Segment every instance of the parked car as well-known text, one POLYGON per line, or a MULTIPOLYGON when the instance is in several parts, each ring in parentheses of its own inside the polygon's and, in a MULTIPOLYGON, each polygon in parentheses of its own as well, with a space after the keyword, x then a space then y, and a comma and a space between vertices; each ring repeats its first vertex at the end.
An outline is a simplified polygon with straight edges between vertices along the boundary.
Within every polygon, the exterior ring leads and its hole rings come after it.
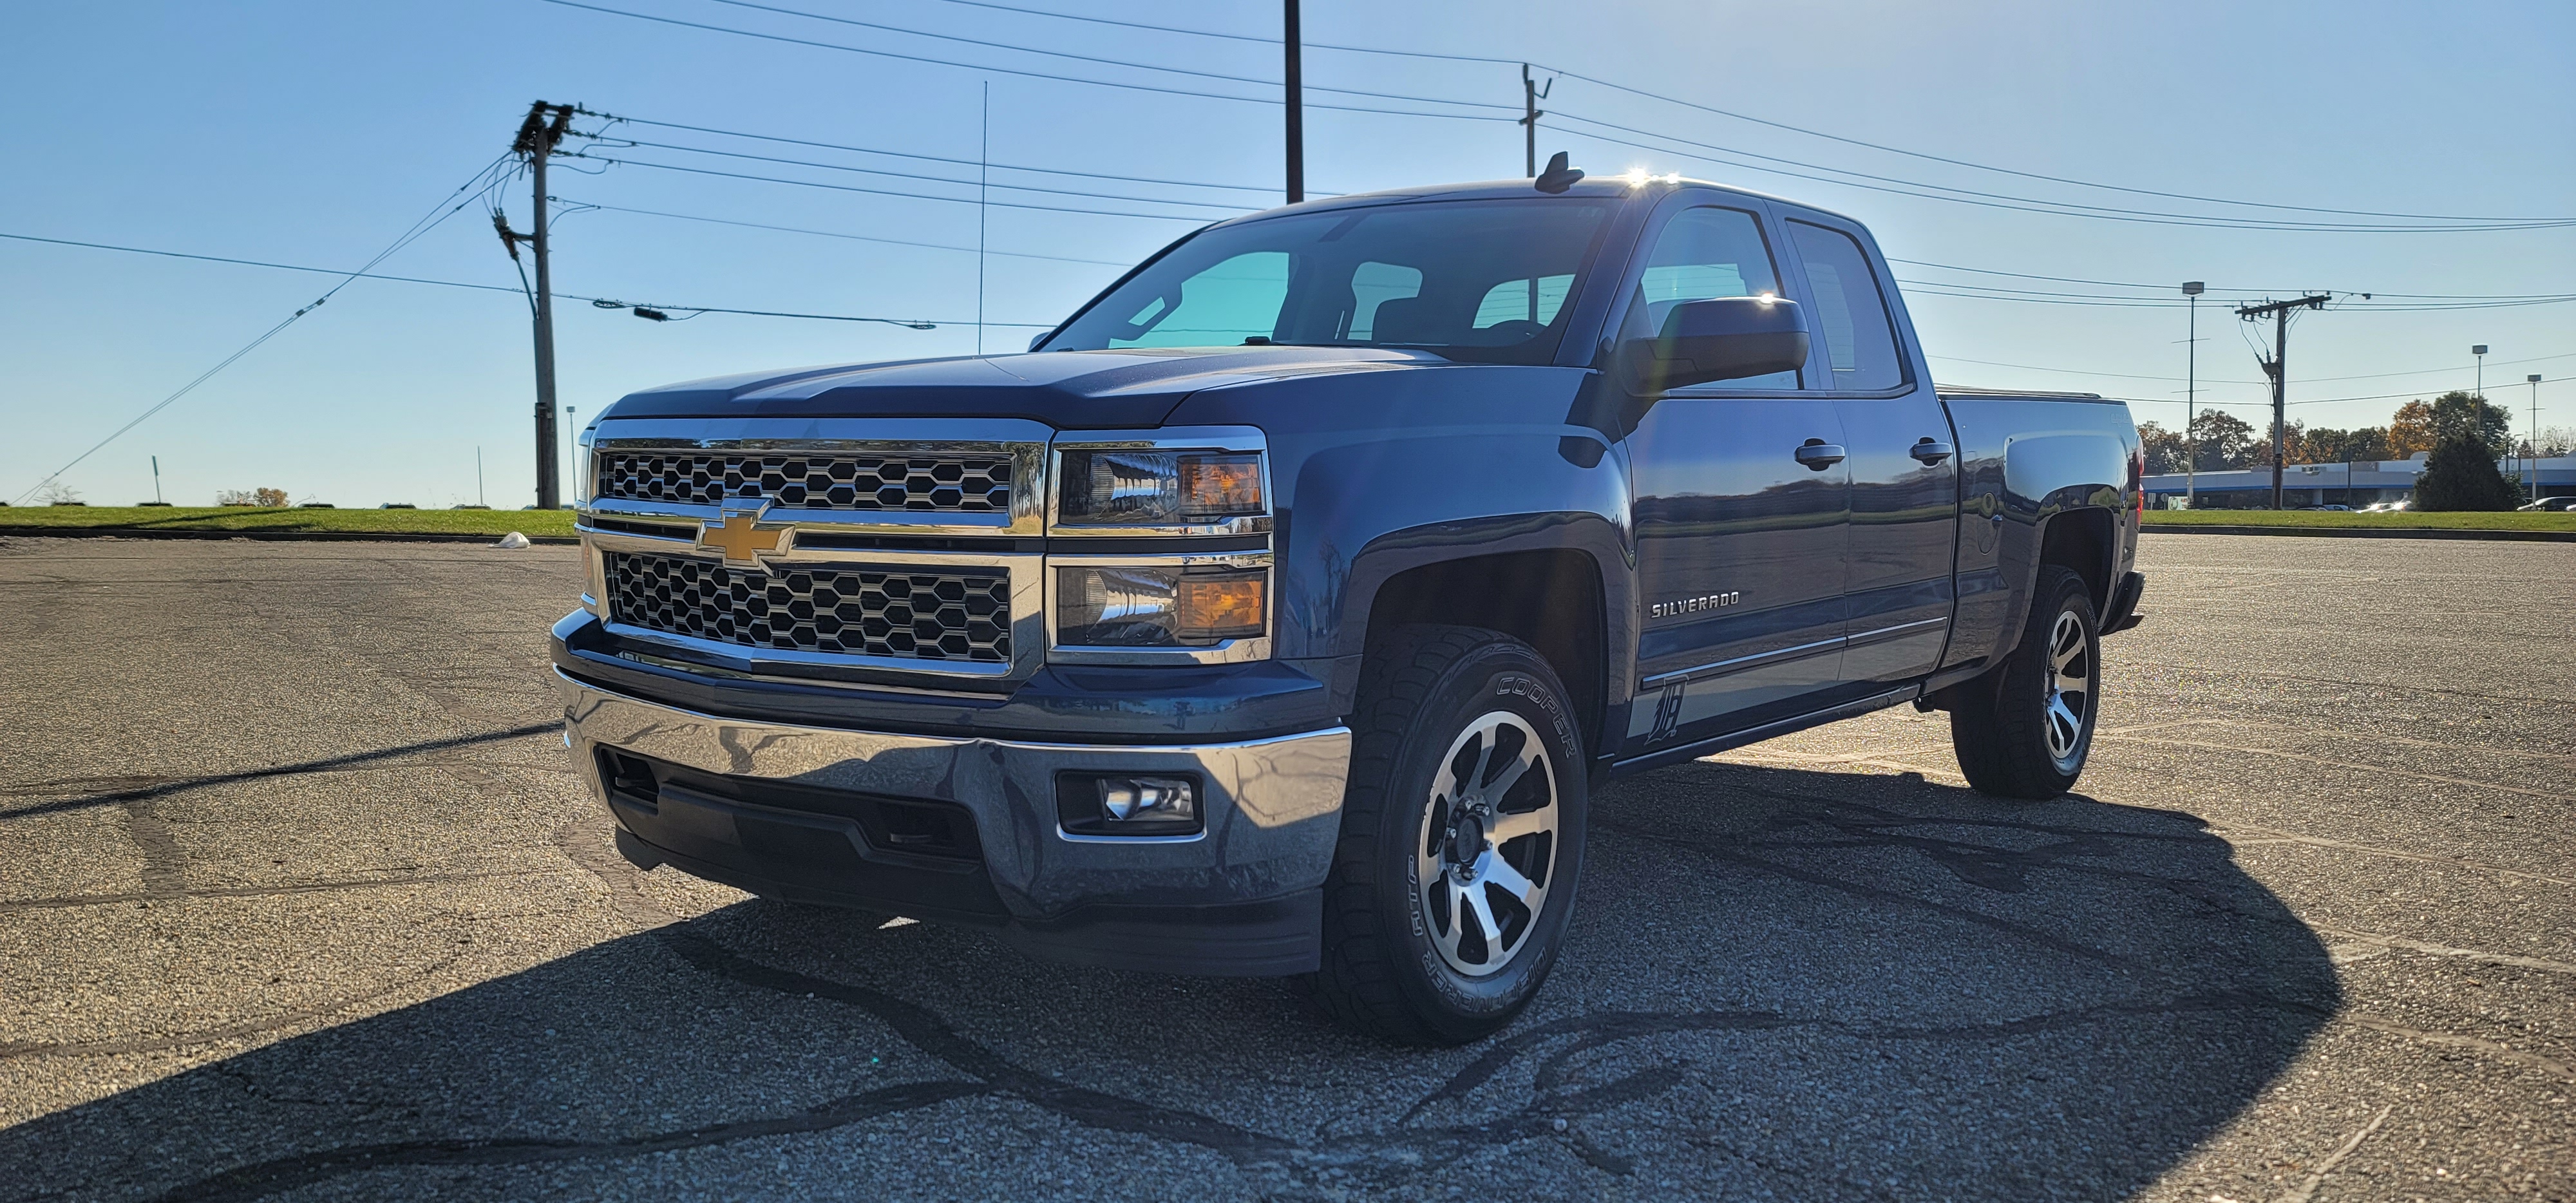
POLYGON ((551 642, 574 763, 612 818, 623 854, 768 896, 979 926, 1035 953, 1098 965, 1204 974, 1299 975, 1332 1015, 1395 1040, 1453 1044, 1496 1031, 1531 1001, 1559 954, 1587 865, 1588 797, 1606 781, 1899 704, 1945 711, 1969 783, 1997 797, 2051 798, 2084 770, 2103 684, 2097 638, 2137 623, 2143 452, 2127 408, 2098 396, 1936 388, 1887 262, 1861 223, 1825 210, 1695 181, 1575 180, 1555 169, 1540 179, 1341 196, 1213 224, 1165 248, 1031 344, 1030 353, 750 373, 628 394, 583 431, 579 518, 587 589, 551 642))

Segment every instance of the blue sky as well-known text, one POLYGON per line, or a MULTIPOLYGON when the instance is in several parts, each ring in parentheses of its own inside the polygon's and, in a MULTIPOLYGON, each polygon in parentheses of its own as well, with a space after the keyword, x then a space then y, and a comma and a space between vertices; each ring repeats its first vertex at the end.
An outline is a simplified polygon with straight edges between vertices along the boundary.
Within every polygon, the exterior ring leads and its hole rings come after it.
MULTIPOLYGON (((955 67, 752 38, 534 0, 26 6, 0 46, 1 233, 337 268, 359 266, 499 154, 531 99, 637 118, 924 156, 908 159, 625 124, 611 137, 972 180, 989 84, 991 162, 1091 175, 995 171, 994 179, 1058 191, 993 193, 1018 204, 1172 215, 1166 219, 995 206, 987 211, 983 308, 991 322, 1052 323, 1132 261, 1205 219, 1278 201, 1280 118, 1273 91, 1208 76, 1276 79, 1277 46, 1069 20, 941 0, 762 0, 774 8, 1208 74, 1192 76, 983 47, 709 0, 582 0, 595 7, 981 66, 955 67), (1253 98, 1243 101, 1034 78, 1000 68, 1253 98)), ((1499 65, 1310 50, 1309 87, 1516 106, 1520 59, 1844 138, 2029 173, 2208 197, 2410 215, 2576 216, 2576 5, 1852 3, 1307 1, 1308 41, 1495 58, 1499 65)), ((476 449, 495 506, 524 505, 532 490, 528 311, 485 213, 472 204, 376 270, 505 288, 502 292, 363 280, 63 477, 93 504, 148 499, 155 454, 171 501, 207 505, 217 490, 266 486, 345 506, 474 501, 476 449)), ((976 205, 558 159, 553 194, 599 208, 557 218, 557 290, 634 302, 933 319, 937 331, 713 314, 663 325, 573 302, 558 310, 562 402, 585 415, 634 387, 751 368, 974 352, 977 257, 978 233, 976 205), (887 240, 789 233, 625 211, 644 210, 887 240)), ((1897 259, 2082 281, 2208 283, 2213 289, 2495 296, 2576 292, 2576 229, 2378 233, 2227 229, 2037 214, 1865 189, 1832 171, 2103 208, 2352 223, 2387 219, 2261 210, 2074 187, 1864 148, 1567 80, 1555 84, 1540 143, 1599 173, 1646 166, 1791 195, 1861 217, 1897 259)), ((330 287, 323 276, 0 239, 0 497, 13 497, 330 287)), ((2408 397, 2471 384, 2470 343, 2489 343, 2488 392, 2525 414, 2524 373, 2543 372, 2541 424, 2576 424, 2575 305, 2401 311, 2353 303, 2293 326, 2290 393, 2296 418, 2334 427, 2379 423, 2408 397)), ((2178 398, 2186 317, 2180 308, 2073 302, 2169 293, 1899 265, 1908 279, 2083 295, 2017 301, 1908 291, 1943 381, 2178 398)), ((1459 115, 1309 110, 1308 186, 1333 192, 1520 174, 1521 131, 1495 110, 1311 90, 1308 102, 1459 115)), ((1011 6, 1275 38, 1275 4, 1006 0, 1011 6)), ((971 199, 969 186, 654 148, 584 143, 594 155, 971 199)), ((2265 391, 2237 321, 2207 301, 2200 316, 2203 394, 2259 423, 2265 391)), ((992 326, 987 349, 1024 346, 1029 328, 992 326)), ((517 180, 505 200, 523 229, 531 201, 517 180)), ((2180 405, 2139 404, 2139 417, 2175 421, 2180 405)))

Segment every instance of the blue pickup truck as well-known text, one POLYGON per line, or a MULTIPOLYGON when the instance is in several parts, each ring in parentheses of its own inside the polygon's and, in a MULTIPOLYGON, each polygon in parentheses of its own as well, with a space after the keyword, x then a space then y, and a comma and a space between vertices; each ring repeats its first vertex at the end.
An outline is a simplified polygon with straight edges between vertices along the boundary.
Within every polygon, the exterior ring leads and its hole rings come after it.
POLYGON ((1596 179, 1555 168, 1539 179, 1401 190, 1302 203, 1205 227, 1154 255, 1020 354, 837 366, 701 380, 625 395, 583 432, 578 509, 587 587, 551 642, 574 760, 612 817, 622 853, 775 899, 979 926, 1037 954, 1138 970, 1297 977, 1329 1015, 1400 1042, 1457 1043, 1497 1030, 1532 999, 1559 953, 1585 865, 1587 797, 1608 780, 1902 703, 1946 711, 1966 779, 1994 796, 2043 799, 2071 788, 2085 764, 2101 693, 2098 638, 2137 622, 2142 447, 2124 405, 2092 396, 1939 389, 1871 234, 1846 216, 1687 179, 1596 179))

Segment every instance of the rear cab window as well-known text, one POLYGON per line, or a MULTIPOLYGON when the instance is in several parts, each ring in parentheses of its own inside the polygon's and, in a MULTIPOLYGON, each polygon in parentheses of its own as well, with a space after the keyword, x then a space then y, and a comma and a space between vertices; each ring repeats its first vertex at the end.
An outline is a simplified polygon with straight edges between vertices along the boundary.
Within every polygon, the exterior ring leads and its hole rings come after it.
POLYGON ((1906 367, 1895 336, 1891 311, 1865 249, 1849 233, 1792 218, 1785 224, 1800 258, 1807 287, 1810 331, 1819 348, 1822 371, 1811 387, 1833 391, 1870 392, 1901 388, 1906 382, 1906 367))

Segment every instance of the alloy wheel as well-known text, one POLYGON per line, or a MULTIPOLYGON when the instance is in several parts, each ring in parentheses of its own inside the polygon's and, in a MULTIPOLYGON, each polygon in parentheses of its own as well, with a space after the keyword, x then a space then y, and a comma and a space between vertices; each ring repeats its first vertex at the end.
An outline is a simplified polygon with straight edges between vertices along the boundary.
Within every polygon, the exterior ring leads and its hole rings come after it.
POLYGON ((2069 610, 2056 616, 2049 639, 2049 676, 2044 702, 2046 740, 2051 757, 2064 770, 2079 753, 2091 714, 2093 664, 2089 640, 2079 615, 2069 610))
POLYGON ((1526 719, 1510 711, 1494 710, 1471 721, 1453 741, 1432 784, 1415 843, 1415 901, 1421 919, 1447 967, 1465 976, 1483 978, 1504 969, 1525 947, 1547 902, 1559 831, 1557 784, 1547 747, 1526 719))

